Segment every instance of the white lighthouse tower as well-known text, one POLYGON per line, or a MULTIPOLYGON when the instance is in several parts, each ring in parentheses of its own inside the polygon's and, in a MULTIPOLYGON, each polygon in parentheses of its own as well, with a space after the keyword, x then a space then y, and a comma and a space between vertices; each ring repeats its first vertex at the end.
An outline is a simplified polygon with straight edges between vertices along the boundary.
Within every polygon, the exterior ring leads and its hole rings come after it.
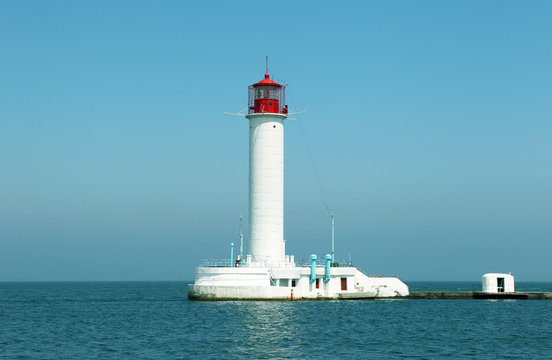
POLYGON ((285 86, 271 80, 267 70, 263 80, 249 86, 248 114, 238 114, 246 117, 249 121, 249 253, 234 263, 232 254, 230 260, 206 260, 196 268, 196 278, 194 284, 188 285, 188 297, 195 300, 308 299, 323 299, 391 297, 408 295, 408 287, 396 277, 368 276, 350 264, 334 262, 331 255, 320 256, 311 255, 310 260, 305 263, 297 265, 293 256, 285 254, 284 226, 284 122, 288 115, 288 109, 285 103, 285 86))
POLYGON ((277 83, 270 79, 267 71, 263 79, 249 87, 249 111, 246 117, 249 121, 249 251, 254 262, 271 264, 284 262, 285 258, 285 244, 283 236, 284 226, 284 121, 287 117, 287 107, 285 103, 285 86, 277 83))

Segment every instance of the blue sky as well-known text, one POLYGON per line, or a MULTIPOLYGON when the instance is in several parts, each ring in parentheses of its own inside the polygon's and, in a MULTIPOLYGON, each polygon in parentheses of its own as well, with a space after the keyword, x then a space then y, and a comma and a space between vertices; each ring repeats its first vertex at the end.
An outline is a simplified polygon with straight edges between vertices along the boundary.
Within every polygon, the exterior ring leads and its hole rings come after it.
POLYGON ((330 223, 308 148, 312 150, 318 172, 336 216, 336 257, 346 259, 350 250, 353 261, 369 274, 395 274, 406 280, 478 280, 484 272, 511 272, 520 280, 551 280, 552 224, 552 66, 552 6, 550 2, 478 1, 297 2, 75 1, 3 1, 0 8, 0 280, 193 280, 195 266, 201 258, 229 258, 229 242, 237 242, 239 215, 247 215, 248 135, 246 119, 224 115, 225 111, 237 112, 247 106, 247 86, 263 78, 266 54, 274 79, 288 83, 288 104, 292 110, 308 110, 286 124, 285 231, 288 252, 300 258, 329 252, 330 223))

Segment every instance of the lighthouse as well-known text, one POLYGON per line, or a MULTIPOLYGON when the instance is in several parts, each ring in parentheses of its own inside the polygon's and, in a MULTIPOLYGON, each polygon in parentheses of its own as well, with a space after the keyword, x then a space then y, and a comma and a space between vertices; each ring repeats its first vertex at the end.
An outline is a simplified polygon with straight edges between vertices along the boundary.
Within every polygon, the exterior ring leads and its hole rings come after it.
MULTIPOLYGON (((231 259, 206 259, 196 267, 196 275, 194 283, 188 285, 188 298, 195 300, 241 300, 348 299, 355 298, 360 299, 380 297, 408 296, 408 286, 395 277, 368 276, 350 263, 336 263, 329 253, 319 258, 314 254, 309 256, 310 261, 296 264, 294 255, 286 255, 284 235, 284 123, 288 116, 288 108, 285 102, 285 85, 278 83, 271 79, 267 69, 263 80, 248 86, 248 114, 231 114, 243 116, 248 120, 249 132, 249 251, 245 258, 239 257, 238 261, 233 260, 233 242, 228 241, 231 245, 231 259)), ((244 237, 240 229, 240 241, 244 237)))
POLYGON ((267 71, 263 80, 249 86, 248 107, 248 113, 246 117, 249 121, 249 251, 253 262, 270 264, 283 262, 285 258, 284 225, 284 122, 287 117, 288 109, 285 103, 285 85, 279 84, 272 80, 267 71))

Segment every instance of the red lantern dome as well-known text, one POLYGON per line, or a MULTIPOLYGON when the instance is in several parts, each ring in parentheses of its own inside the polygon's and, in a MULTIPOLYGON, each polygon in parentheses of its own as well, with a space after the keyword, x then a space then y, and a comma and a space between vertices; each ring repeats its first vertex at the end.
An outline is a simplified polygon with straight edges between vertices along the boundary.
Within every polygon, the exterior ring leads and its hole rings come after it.
POLYGON ((269 78, 269 74, 267 72, 264 79, 254 84, 249 86, 249 97, 248 95, 249 114, 264 113, 271 113, 288 114, 288 108, 285 104, 285 85, 279 84, 269 78))

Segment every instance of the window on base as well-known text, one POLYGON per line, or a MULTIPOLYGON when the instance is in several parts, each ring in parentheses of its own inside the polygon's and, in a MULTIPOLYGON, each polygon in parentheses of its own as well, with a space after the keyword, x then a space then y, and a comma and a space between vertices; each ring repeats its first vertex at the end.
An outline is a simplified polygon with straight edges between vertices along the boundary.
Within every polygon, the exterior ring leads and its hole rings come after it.
POLYGON ((289 280, 287 279, 280 279, 279 282, 279 286, 282 287, 288 287, 289 285, 289 280))
POLYGON ((316 289, 319 289, 320 285, 319 286, 320 282, 320 279, 318 278, 316 278, 316 283, 315 281, 316 285, 316 289))
POLYGON ((296 287, 296 280, 294 279, 291 280, 291 285, 292 287, 296 287))
POLYGON ((347 290, 347 278, 342 277, 341 280, 341 290, 347 290))

